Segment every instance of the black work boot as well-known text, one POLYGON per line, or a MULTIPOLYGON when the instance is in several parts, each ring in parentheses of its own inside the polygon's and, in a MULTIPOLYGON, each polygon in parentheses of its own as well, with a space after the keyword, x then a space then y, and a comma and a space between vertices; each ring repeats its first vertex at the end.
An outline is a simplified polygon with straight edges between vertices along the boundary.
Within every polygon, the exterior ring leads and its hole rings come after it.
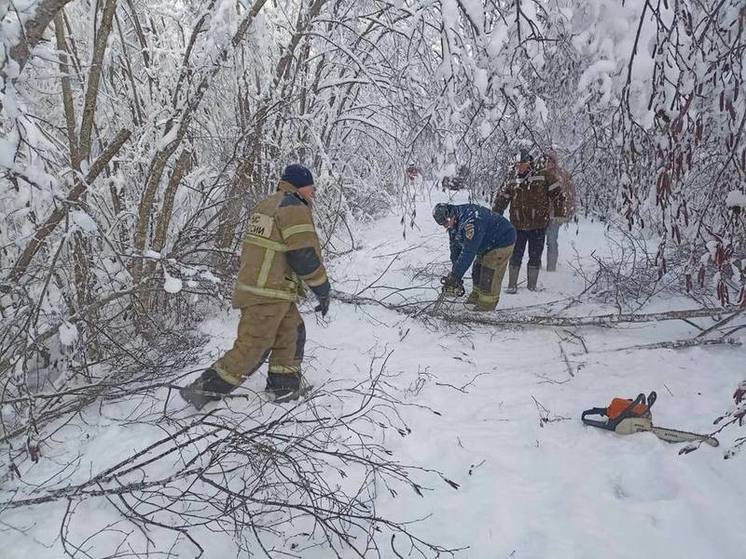
POLYGON ((537 285, 540 268, 541 267, 529 266, 527 268, 527 286, 528 290, 533 291, 537 291, 537 285))
POLYGON ((517 293, 517 285, 520 268, 519 266, 513 266, 512 263, 509 267, 509 280, 508 285, 506 289, 506 293, 511 294, 517 293))
POLYGON ((196 379, 191 384, 179 389, 179 393, 184 400, 193 406, 199 411, 207 404, 214 401, 219 401, 225 395, 235 389, 235 386, 222 379, 215 369, 209 368, 204 370, 201 376, 196 379))
POLYGON ((301 394, 301 373, 274 373, 270 372, 267 377, 267 381, 265 391, 272 396, 275 402, 281 402, 294 400, 298 399, 301 394))

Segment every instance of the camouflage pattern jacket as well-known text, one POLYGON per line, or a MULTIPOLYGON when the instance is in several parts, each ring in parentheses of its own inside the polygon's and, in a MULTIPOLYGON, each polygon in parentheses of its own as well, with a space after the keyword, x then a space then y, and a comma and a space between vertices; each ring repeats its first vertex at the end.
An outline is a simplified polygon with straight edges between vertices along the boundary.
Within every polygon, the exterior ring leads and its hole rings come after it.
POLYGON ((553 174, 546 170, 537 171, 532 169, 524 176, 512 175, 497 194, 493 206, 493 211, 501 214, 510 204, 510 220, 516 229, 523 230, 531 230, 547 228, 550 218, 550 208, 553 199, 561 194, 561 183, 553 174))
POLYGON ((330 286, 322 259, 318 237, 312 219, 310 207, 304 199, 297 194, 295 187, 281 180, 277 192, 259 202, 251 216, 247 234, 242 247, 241 265, 234 291, 232 303, 234 308, 241 308, 256 300, 256 296, 293 302, 297 301, 300 280, 306 283, 319 298, 328 297, 330 286))

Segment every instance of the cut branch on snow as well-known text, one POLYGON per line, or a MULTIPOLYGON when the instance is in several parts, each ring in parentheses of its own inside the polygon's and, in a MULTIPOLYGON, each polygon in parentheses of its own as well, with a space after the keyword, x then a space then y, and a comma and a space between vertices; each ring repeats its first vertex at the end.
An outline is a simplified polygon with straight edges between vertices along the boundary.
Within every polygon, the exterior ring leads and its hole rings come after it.
POLYGON ((640 323, 710 317, 716 317, 729 312, 733 312, 733 308, 708 308, 668 311, 651 313, 609 314, 590 316, 529 316, 517 313, 507 314, 498 311, 493 314, 475 312, 453 311, 442 305, 439 310, 431 310, 433 302, 414 302, 402 304, 389 303, 370 297, 362 297, 336 290, 331 293, 333 298, 348 304, 379 305, 388 309, 410 315, 424 315, 441 318, 448 322, 480 324, 485 325, 526 325, 559 327, 604 326, 626 323, 640 323))

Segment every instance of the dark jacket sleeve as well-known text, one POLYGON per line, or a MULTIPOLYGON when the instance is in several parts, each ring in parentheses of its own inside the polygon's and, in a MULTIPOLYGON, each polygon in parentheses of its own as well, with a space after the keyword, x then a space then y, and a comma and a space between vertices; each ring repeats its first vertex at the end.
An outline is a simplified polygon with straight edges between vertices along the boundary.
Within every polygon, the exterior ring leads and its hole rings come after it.
POLYGON ((310 209, 303 204, 292 204, 287 202, 294 200, 288 196, 286 203, 281 204, 275 217, 280 229, 280 233, 287 247, 286 257, 288 264, 301 280, 306 283, 318 298, 328 297, 330 290, 330 286, 321 255, 320 245, 312 219, 310 209))
POLYGON ((502 214, 511 202, 513 195, 513 182, 509 179, 497 193, 493 204, 492 211, 502 214))
POLYGON ((472 264, 475 258, 484 234, 484 227, 479 227, 480 224, 470 221, 464 224, 470 223, 474 223, 474 234, 471 240, 464 237, 463 246, 459 256, 453 266, 451 275, 457 279, 462 279, 466 272, 472 264))
POLYGON ((457 261, 460 255, 462 250, 461 245, 458 241, 456 231, 449 231, 450 255, 450 259, 453 265, 457 261))

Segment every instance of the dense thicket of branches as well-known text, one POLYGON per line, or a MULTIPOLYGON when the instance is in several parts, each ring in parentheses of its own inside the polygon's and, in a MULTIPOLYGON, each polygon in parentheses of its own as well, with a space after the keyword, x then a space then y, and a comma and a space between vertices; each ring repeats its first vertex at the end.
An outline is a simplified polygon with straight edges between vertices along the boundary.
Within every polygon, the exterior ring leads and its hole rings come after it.
POLYGON ((113 371, 159 368, 163 355, 199 345, 187 332, 205 304, 222 299, 231 287, 247 216, 255 200, 273 190, 282 166, 296 160, 313 168, 320 188, 316 216, 329 256, 356 247, 349 223, 395 207, 404 213, 413 211, 405 167, 413 161, 428 181, 455 175, 463 167, 474 194, 487 197, 501 180, 519 143, 538 153, 554 145, 577 185, 583 213, 623 219, 634 238, 648 237, 659 246, 652 266, 688 289, 707 283, 721 303, 746 303, 745 241, 746 169, 744 76, 746 8, 740 0, 707 3, 667 0, 581 2, 576 0, 447 0, 390 2, 377 0, 95 0, 21 0, 1 6, 0 95, 3 137, 0 143, 0 381, 4 397, 15 402, 2 416, 4 437, 21 434, 31 442, 56 403, 31 406, 33 392, 74 390, 80 384, 105 383, 113 371))

